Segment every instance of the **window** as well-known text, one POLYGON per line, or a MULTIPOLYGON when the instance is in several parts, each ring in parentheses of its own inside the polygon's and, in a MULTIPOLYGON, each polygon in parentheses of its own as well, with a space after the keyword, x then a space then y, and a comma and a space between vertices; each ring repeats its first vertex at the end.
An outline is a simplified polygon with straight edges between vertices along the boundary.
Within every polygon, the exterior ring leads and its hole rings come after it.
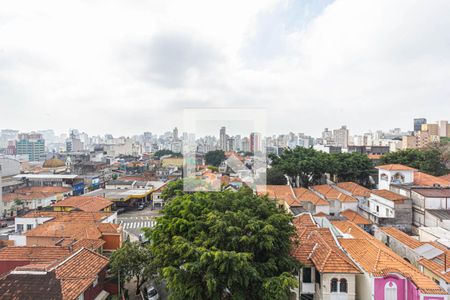
POLYGON ((397 300, 397 287, 396 283, 395 283, 391 281, 391 282, 386 283, 385 288, 385 299, 388 300, 397 300))
POLYGON ((311 268, 304 267, 303 270, 303 283, 312 283, 312 278, 311 274, 312 276, 311 268))
POLYGON ((17 224, 17 230, 18 232, 22 232, 24 229, 24 225, 22 224, 17 224))
POLYGON ((32 224, 27 224, 27 231, 32 229, 32 224))
POLYGON ((384 209, 386 210, 386 216, 389 216, 389 209, 388 208, 384 209))
POLYGON ((379 213, 379 206, 376 206, 376 212, 379 213))
POLYGON ((340 281, 339 287, 339 291, 342 293, 347 293, 347 280, 345 278, 341 278, 340 281))
POLYGON ((338 280, 337 278, 333 278, 331 281, 330 292, 338 292, 338 280))
POLYGON ((315 282, 320 284, 321 282, 320 272, 316 269, 315 270, 315 282))

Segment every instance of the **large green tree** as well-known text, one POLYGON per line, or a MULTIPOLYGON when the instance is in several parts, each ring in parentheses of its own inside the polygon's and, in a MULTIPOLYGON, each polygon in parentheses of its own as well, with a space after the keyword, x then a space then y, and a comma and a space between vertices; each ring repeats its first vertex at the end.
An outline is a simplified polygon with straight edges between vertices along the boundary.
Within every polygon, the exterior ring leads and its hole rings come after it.
POLYGON ((225 160, 225 156, 224 151, 220 150, 213 150, 215 151, 210 151, 205 154, 205 163, 208 165, 210 165, 218 167, 222 161, 223 162, 225 160))
POLYGON ((324 152, 318 151, 312 148, 296 147, 297 148, 284 150, 279 156, 271 155, 272 162, 272 166, 283 172, 288 176, 292 185, 297 186, 307 187, 311 185, 323 183, 324 175, 331 170, 334 170, 334 161, 330 155, 324 152))
POLYGON ((359 153, 339 153, 335 154, 332 154, 333 163, 330 166, 328 173, 336 175, 338 182, 347 181, 353 181, 366 186, 370 185, 369 181, 369 177, 373 172, 374 167, 371 161, 367 155, 359 153))
POLYGON ((140 245, 141 243, 125 241, 122 247, 113 252, 110 258, 110 272, 113 275, 119 275, 121 280, 120 284, 123 286, 123 283, 129 281, 134 278, 136 279, 136 294, 138 294, 142 285, 156 274, 156 269, 153 263, 152 257, 150 249, 140 245))
POLYGON ((274 185, 286 185, 287 183, 287 181, 286 176, 285 176, 283 171, 276 167, 272 167, 267 169, 267 180, 267 184, 274 185))
POLYGON ((417 169, 421 171, 432 175, 439 176, 447 174, 449 170, 447 169, 446 164, 448 157, 448 145, 436 144, 438 145, 430 145, 429 147, 421 149, 409 149, 392 152, 385 154, 381 159, 381 164, 403 164, 417 169))
POLYGON ((209 193, 200 192, 180 195, 172 199, 164 209, 164 215, 158 219, 157 225, 146 233, 151 241, 151 249, 159 272, 167 282, 171 299, 288 299, 290 288, 297 285, 292 273, 298 266, 297 262, 289 255, 291 250, 291 239, 295 231, 294 227, 291 223, 292 217, 277 207, 275 203, 267 198, 254 195, 250 189, 243 188, 237 192, 228 191, 209 193))

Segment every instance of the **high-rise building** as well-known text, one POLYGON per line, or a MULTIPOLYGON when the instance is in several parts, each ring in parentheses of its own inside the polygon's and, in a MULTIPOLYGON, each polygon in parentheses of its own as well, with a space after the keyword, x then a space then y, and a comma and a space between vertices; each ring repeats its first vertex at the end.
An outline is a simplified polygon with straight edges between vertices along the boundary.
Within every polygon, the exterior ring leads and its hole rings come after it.
POLYGON ((419 131, 426 132, 430 135, 438 136, 439 134, 439 128, 438 124, 422 124, 421 126, 421 130, 419 131))
POLYGON ((45 146, 45 141, 42 136, 43 135, 35 132, 31 133, 22 133, 18 135, 18 139, 16 142, 16 151, 18 155, 28 155, 29 161, 43 161, 46 159, 45 146))
POLYGON ((449 127, 448 121, 444 120, 440 120, 442 121, 438 121, 439 132, 439 136, 442 137, 448 137, 450 136, 449 127))
POLYGON ((340 127, 342 128, 333 130, 333 138, 335 146, 341 147, 343 148, 347 148, 348 146, 349 135, 349 131, 346 126, 342 126, 340 127))
POLYGON ((179 137, 178 136, 178 129, 176 126, 173 130, 173 139, 174 141, 178 141, 179 137))
POLYGON ((414 131, 416 132, 421 130, 421 128, 422 124, 426 124, 427 122, 426 118, 415 118, 414 121, 414 131))
POLYGON ((226 151, 227 142, 226 127, 221 127, 220 131, 219 140, 219 148, 224 151, 226 151))
POLYGON ((250 152, 254 152, 252 153, 258 152, 262 150, 262 145, 261 134, 259 133, 254 132, 250 134, 250 152))
POLYGON ((328 130, 328 128, 325 128, 323 132, 322 133, 322 138, 325 144, 327 144, 331 143, 333 136, 333 135, 332 131, 328 130))

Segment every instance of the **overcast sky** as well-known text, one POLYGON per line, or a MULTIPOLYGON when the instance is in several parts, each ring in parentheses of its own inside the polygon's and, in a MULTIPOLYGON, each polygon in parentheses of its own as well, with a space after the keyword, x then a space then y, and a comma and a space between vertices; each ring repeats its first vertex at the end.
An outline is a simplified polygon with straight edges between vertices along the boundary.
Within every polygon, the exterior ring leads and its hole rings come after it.
POLYGON ((182 111, 186 108, 266 108, 268 113, 268 133, 297 132, 318 135, 325 127, 336 128, 346 123, 352 133, 397 127, 411 130, 413 117, 426 117, 430 121, 450 118, 450 0, 373 0, 244 0, 166 0, 162 1, 126 0, 89 0, 83 1, 15 0, 2 2, 0 10, 0 128, 13 128, 25 131, 52 128, 59 133, 75 128, 94 134, 132 135, 146 131, 160 133, 182 125, 182 111))

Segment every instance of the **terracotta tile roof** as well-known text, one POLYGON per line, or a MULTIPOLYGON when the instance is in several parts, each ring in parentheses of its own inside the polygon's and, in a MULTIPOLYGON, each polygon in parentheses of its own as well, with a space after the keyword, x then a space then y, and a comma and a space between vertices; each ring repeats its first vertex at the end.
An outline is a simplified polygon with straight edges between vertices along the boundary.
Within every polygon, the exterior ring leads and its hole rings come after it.
POLYGON ((293 219, 293 223, 297 228, 302 227, 312 227, 316 228, 318 227, 311 215, 312 214, 307 213, 303 213, 297 216, 293 219))
POLYGON ((267 194, 269 198, 281 200, 285 201, 289 206, 293 207, 297 207, 301 206, 301 204, 294 195, 291 187, 287 185, 267 185, 265 186, 257 186, 257 193, 260 195, 265 195, 267 194))
POLYGON ((93 251, 84 248, 81 249, 59 265, 56 269, 56 278, 61 281, 62 293, 64 299, 75 299, 91 285, 101 271, 106 268, 109 262, 107 258, 93 251))
POLYGON ((425 243, 421 242, 396 228, 392 227, 380 227, 379 229, 382 231, 386 234, 395 239, 399 242, 403 244, 412 249, 418 248, 424 244, 425 243))
POLYGON ((0 279, 0 299, 10 300, 31 299, 42 299, 45 294, 45 299, 52 300, 63 300, 61 285, 54 272, 49 272, 42 275, 26 274, 17 274, 11 273, 1 278, 0 279))
POLYGON ((323 199, 317 195, 313 192, 305 188, 294 188, 293 190, 296 197, 300 202, 310 202, 315 205, 318 206, 330 206, 329 202, 323 199))
POLYGON ((328 200, 337 200, 344 203, 347 202, 358 202, 357 199, 353 198, 353 197, 343 193, 332 186, 330 185, 317 185, 310 188, 320 194, 328 200))
POLYGON ((63 247, 53 246, 38 246, 34 247, 26 246, 13 246, 11 247, 6 247, 0 250, 0 261, 30 261, 34 263, 39 263, 52 262, 61 258, 69 256, 70 252, 67 248, 63 247))
POLYGON ((297 222, 294 222, 297 230, 297 239, 299 243, 295 242, 293 244, 292 256, 299 260, 304 265, 310 266, 314 265, 320 273, 361 273, 357 266, 347 257, 337 245, 333 235, 329 228, 321 228, 313 226, 310 214, 304 214, 297 218, 297 222))
POLYGON ((24 235, 28 237, 51 237, 80 239, 100 239, 102 235, 101 231, 98 228, 98 224, 90 222, 68 222, 50 221, 52 222, 47 222, 31 230, 27 231, 24 235))
POLYGON ((3 202, 10 202, 18 199, 26 201, 36 200, 48 198, 62 193, 70 192, 73 189, 66 187, 27 187, 23 188, 16 189, 14 193, 10 193, 3 195, 3 202))
POLYGON ((388 200, 393 201, 397 201, 401 202, 408 199, 408 198, 404 196, 393 192, 385 189, 381 190, 371 190, 371 193, 388 200))
MULTIPOLYGON (((450 283, 450 271, 449 273, 450 267, 450 251, 446 249, 441 249, 445 253, 438 256, 434 259, 430 259, 422 258, 418 260, 418 263, 426 268, 437 276, 443 279, 448 283, 450 283), (447 261, 445 265, 444 260, 448 260, 447 261), (447 266, 447 268, 445 271, 445 266, 447 266)), ((436 246, 435 244, 432 245, 436 246)))
POLYGON ((113 203, 109 200, 105 198, 98 196, 73 196, 75 197, 70 197, 60 201, 54 204, 55 207, 72 207, 84 211, 91 212, 100 211, 106 208, 111 206, 113 203))
POLYGON ((107 223, 101 223, 97 225, 97 226, 100 232, 103 234, 107 233, 120 234, 120 226, 119 224, 107 223))
POLYGON ((450 180, 448 180, 444 178, 438 177, 421 172, 415 172, 414 175, 414 185, 421 186, 430 186, 439 185, 443 187, 449 187, 450 185, 450 180))
POLYGON ((417 171, 417 169, 405 165, 399 164, 386 164, 388 165, 384 165, 376 166, 375 168, 384 170, 395 171, 417 171))
POLYGON ((96 251, 102 247, 106 242, 104 240, 98 239, 82 239, 78 241, 77 241, 72 245, 73 247, 73 251, 76 251, 82 248, 90 249, 91 250, 96 251))
POLYGON ((445 180, 446 180, 450 182, 450 174, 445 175, 438 177, 445 180))
POLYGON ((366 218, 365 218, 356 212, 350 209, 347 209, 347 210, 340 212, 340 215, 344 217, 348 220, 354 222, 355 224, 362 225, 368 225, 372 224, 372 222, 366 218))
POLYGON ((341 183, 337 183, 337 187, 338 187, 349 192, 355 197, 369 197, 370 195, 370 190, 356 183, 352 182, 339 182, 341 183))
POLYGON ((398 273, 410 279, 422 293, 429 294, 446 294, 446 292, 430 279, 387 247, 379 247, 378 244, 368 239, 349 239, 341 238, 340 243, 344 249, 358 264, 362 269, 376 277, 380 277, 388 275, 391 273, 398 273))
POLYGON ((353 236, 350 238, 340 238, 339 241, 344 249, 362 269, 376 277, 386 276, 390 273, 398 273, 412 280, 419 290, 427 294, 447 294, 439 286, 409 263, 395 253, 388 247, 374 237, 369 234, 352 222, 348 221, 331 221, 332 225, 340 231, 353 236))

